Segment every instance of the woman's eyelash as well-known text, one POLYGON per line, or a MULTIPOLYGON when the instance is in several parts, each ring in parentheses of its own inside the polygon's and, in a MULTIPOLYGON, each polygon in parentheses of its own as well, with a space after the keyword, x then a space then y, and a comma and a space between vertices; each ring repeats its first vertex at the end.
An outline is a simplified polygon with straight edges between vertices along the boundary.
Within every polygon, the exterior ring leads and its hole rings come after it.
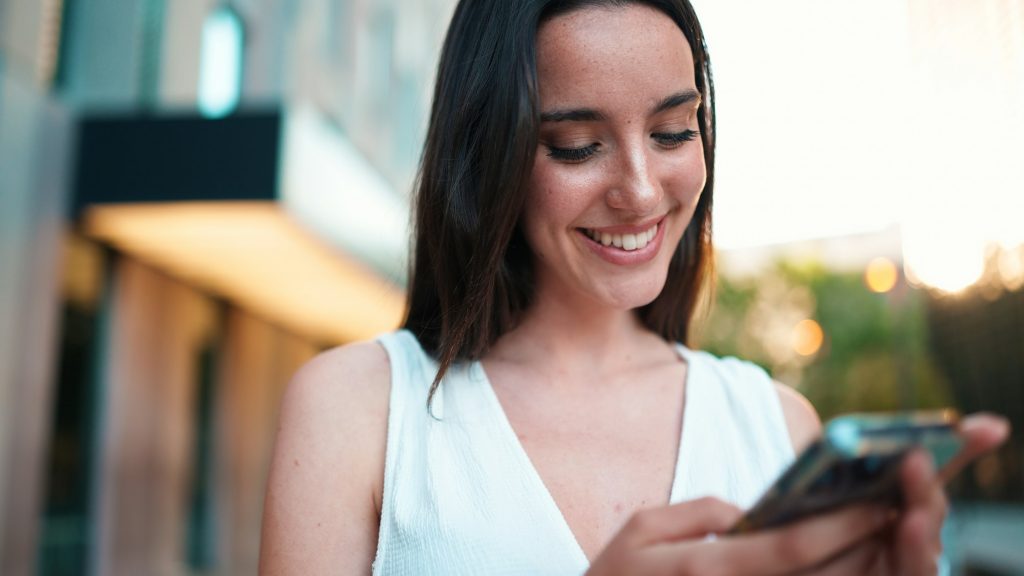
MULTIPOLYGON (((586 146, 575 148, 561 148, 548 145, 548 156, 554 159, 565 162, 574 163, 582 162, 591 156, 598 150, 598 143, 594 143, 586 146)), ((696 130, 689 129, 680 132, 668 133, 656 133, 652 134, 653 138, 663 145, 672 146, 678 146, 684 142, 694 140, 698 133, 696 130)))
POLYGON ((548 153, 549 157, 562 161, 569 162, 581 162, 591 156, 597 151, 598 145, 596 143, 578 148, 560 148, 548 145, 549 152, 548 153))
POLYGON ((671 133, 655 133, 651 136, 660 142, 660 143, 670 145, 678 145, 684 142, 694 140, 698 133, 696 130, 689 129, 681 132, 671 133))

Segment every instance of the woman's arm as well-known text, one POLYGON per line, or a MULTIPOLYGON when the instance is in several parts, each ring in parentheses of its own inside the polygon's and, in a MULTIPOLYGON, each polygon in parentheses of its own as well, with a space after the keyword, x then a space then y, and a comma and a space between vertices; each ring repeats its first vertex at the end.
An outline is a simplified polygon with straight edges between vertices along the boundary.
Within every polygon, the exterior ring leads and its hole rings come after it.
POLYGON ((370 342, 337 348, 321 354, 302 367, 290 382, 284 395, 264 506, 260 556, 260 575, 369 574, 376 549, 386 443, 390 372, 387 354, 379 344, 370 342))

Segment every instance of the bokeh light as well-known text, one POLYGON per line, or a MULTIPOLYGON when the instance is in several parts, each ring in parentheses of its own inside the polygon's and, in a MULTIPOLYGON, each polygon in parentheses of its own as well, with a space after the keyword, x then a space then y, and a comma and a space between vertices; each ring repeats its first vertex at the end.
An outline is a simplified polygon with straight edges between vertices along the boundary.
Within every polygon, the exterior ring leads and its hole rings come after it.
POLYGON ((969 234, 964 230, 958 230, 958 234, 952 234, 938 222, 932 230, 925 230, 921 227, 915 226, 905 229, 903 237, 904 268, 908 279, 914 286, 928 286, 947 293, 955 293, 964 290, 979 280, 984 272, 986 243, 981 234, 969 234))
POLYGON ((244 33, 241 19, 233 9, 226 5, 217 8, 212 12, 203 25, 201 46, 200 77, 198 88, 198 106, 200 113, 209 118, 219 118, 231 113, 238 105, 241 94, 241 84, 244 54, 244 33))
POLYGON ((797 324, 793 329, 792 341, 794 351, 803 356, 811 356, 817 353, 820 349, 824 340, 824 334, 820 325, 814 319, 804 319, 797 324))
POLYGON ((1001 247, 998 257, 997 264, 998 272, 1004 286, 1007 290, 1014 291, 1021 289, 1024 285, 1024 258, 1021 257, 1022 251, 1019 249, 1001 247))
POLYGON ((896 266, 890 259, 883 257, 878 257, 870 261, 867 265, 864 278, 866 284, 871 291, 877 293, 886 293, 892 290, 896 283, 898 278, 898 271, 896 266))

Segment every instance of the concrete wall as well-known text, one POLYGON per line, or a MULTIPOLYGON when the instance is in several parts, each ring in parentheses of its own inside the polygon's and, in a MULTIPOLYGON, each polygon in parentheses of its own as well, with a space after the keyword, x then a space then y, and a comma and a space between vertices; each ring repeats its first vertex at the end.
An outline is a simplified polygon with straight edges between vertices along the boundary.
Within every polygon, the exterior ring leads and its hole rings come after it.
POLYGON ((107 341, 101 345, 104 365, 99 413, 101 425, 95 483, 96 538, 92 545, 94 574, 161 574, 182 572, 184 543, 190 484, 194 426, 194 400, 199 351, 213 334, 216 316, 213 304, 201 294, 137 262, 122 258, 116 262, 110 284, 107 341))
POLYGON ((43 495, 43 475, 52 398, 53 362, 57 326, 58 278, 62 234, 68 124, 65 112, 42 94, 29 78, 17 77, 0 63, 0 574, 25 574, 35 557, 35 540, 39 527, 37 511, 43 495))
POLYGON ((218 525, 218 556, 222 561, 218 568, 225 574, 253 574, 257 573, 263 503, 273 443, 276 432, 280 397, 291 375, 317 351, 314 347, 238 310, 232 310, 228 315, 215 412, 217 463, 215 472, 218 525))

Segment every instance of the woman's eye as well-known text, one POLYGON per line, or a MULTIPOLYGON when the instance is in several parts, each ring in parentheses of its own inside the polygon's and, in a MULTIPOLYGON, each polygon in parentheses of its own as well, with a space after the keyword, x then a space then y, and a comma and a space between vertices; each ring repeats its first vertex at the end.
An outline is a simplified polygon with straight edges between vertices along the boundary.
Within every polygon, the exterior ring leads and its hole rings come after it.
POLYGON ((698 133, 696 130, 689 129, 680 132, 668 133, 653 133, 652 136, 661 145, 669 148, 673 148, 678 146, 685 142, 690 141, 695 139, 698 133))
POLYGON ((591 157, 597 150, 598 144, 594 143, 587 146, 576 148, 561 148, 548 145, 548 156, 556 160, 571 163, 579 163, 591 157))

